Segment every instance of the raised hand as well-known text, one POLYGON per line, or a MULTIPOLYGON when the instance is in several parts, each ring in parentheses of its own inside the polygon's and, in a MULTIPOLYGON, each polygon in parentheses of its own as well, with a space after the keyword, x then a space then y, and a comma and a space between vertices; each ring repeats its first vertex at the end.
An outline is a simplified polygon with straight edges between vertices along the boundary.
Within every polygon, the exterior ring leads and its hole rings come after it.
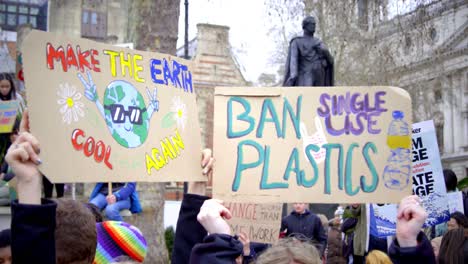
POLYGON ((427 218, 428 214, 420 204, 420 199, 417 195, 414 195, 403 198, 399 206, 397 215, 396 232, 396 236, 401 248, 402 247, 413 247, 417 245, 417 236, 421 230, 424 223, 427 218))
POLYGON ((39 142, 34 136, 27 132, 22 132, 10 147, 5 157, 5 159, 14 173, 17 180, 17 187, 19 203, 28 204, 41 204, 41 199, 42 176, 40 173, 37 166, 42 163, 42 162, 38 155, 40 148, 39 142))
POLYGON ((95 102, 98 100, 96 86, 93 82, 91 74, 89 71, 86 71, 88 78, 89 82, 86 81, 81 74, 82 73, 78 73, 77 75, 80 80, 85 88, 85 95, 90 101, 95 102))
POLYGON ((223 201, 216 199, 209 199, 204 202, 197 217, 198 222, 202 225, 209 234, 225 234, 230 235, 231 231, 229 224, 225 220, 224 218, 229 219, 232 217, 231 212, 227 208, 222 205, 223 201))

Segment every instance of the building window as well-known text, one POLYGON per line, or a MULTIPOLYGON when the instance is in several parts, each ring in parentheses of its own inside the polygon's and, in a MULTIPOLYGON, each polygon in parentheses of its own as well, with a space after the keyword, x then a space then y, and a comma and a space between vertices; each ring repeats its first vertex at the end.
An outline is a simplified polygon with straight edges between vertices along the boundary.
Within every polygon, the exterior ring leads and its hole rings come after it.
POLYGON ((357 5, 358 3, 358 23, 360 28, 367 31, 368 29, 368 0, 358 0, 357 5))
POLYGON ((107 13, 101 12, 95 10, 91 10, 83 9, 82 12, 81 35, 84 37, 99 39, 105 39, 107 36, 107 13))
POLYGON ((24 24, 31 24, 33 28, 45 31, 47 30, 47 17, 48 1, 30 0, 4 0, 0 5, 0 28, 12 31, 16 31, 17 26, 24 24))

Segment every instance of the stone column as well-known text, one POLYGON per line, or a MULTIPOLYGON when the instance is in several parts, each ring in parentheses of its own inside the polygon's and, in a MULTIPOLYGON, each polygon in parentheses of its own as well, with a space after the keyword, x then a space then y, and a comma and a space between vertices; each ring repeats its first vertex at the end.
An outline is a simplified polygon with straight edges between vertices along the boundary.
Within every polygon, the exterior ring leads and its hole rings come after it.
POLYGON ((461 73, 461 87, 462 93, 461 93, 463 98, 462 101, 463 103, 461 109, 463 115, 462 118, 463 126, 464 130, 462 134, 462 138, 464 139, 463 146, 465 147, 464 151, 468 153, 468 71, 465 70, 465 71, 461 73))
POLYGON ((451 76, 443 76, 441 82, 443 97, 443 103, 444 125, 444 136, 443 134, 444 142, 444 148, 443 153, 450 154, 454 152, 453 131, 453 111, 452 107, 453 95, 452 89, 451 76))
POLYGON ((453 90, 451 106, 453 115, 453 144, 454 152, 457 153, 461 152, 463 144, 465 140, 463 137, 464 124, 463 123, 463 97, 462 77, 460 73, 461 72, 457 72, 452 75, 452 92, 453 90))

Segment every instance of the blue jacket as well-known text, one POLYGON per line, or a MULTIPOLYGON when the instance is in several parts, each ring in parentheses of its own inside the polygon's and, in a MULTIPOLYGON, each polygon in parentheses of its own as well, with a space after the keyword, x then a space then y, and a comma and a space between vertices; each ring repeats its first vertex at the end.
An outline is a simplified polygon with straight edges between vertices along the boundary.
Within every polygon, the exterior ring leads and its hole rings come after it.
MULTIPOLYGON (((131 205, 130 210, 133 214, 138 213, 142 211, 141 205, 139 201, 138 194, 136 190, 136 182, 129 182, 122 188, 118 191, 112 194, 116 195, 117 201, 122 200, 126 200, 129 196, 130 198, 131 205)), ((106 183, 97 183, 90 196, 90 200, 91 200, 98 195, 101 189, 106 183)))

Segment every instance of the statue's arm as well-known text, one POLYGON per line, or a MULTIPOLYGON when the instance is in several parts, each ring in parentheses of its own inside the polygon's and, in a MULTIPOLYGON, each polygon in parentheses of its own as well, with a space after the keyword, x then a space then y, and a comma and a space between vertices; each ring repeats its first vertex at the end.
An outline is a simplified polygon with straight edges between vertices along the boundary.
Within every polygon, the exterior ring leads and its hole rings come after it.
POLYGON ((320 51, 330 65, 333 65, 334 63, 334 59, 332 55, 331 54, 328 49, 323 43, 324 42, 320 43, 319 48, 320 51))
POLYGON ((289 63, 290 77, 291 79, 296 78, 297 78, 298 74, 298 55, 299 57, 297 42, 298 41, 294 40, 291 42, 290 53, 290 65, 289 63))

